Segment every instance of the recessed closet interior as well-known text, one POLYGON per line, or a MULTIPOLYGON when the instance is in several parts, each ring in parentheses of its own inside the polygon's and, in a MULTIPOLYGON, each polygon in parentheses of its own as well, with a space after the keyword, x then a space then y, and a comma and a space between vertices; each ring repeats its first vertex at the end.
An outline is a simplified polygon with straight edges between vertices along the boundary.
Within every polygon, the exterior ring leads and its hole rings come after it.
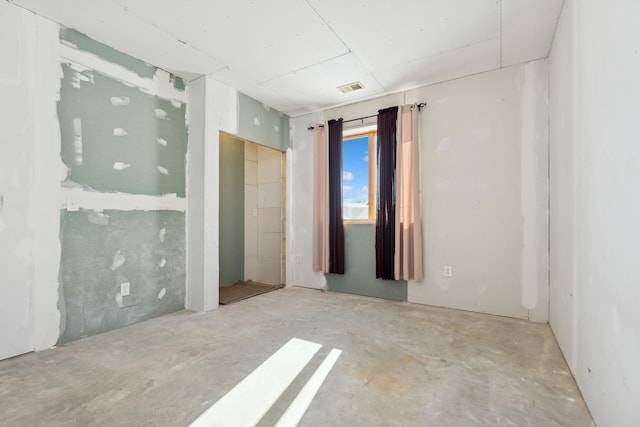
POLYGON ((220 287, 229 286, 239 282, 248 281, 276 285, 284 284, 284 206, 284 161, 283 152, 221 132, 220 137, 220 218, 219 222, 220 236, 220 287))

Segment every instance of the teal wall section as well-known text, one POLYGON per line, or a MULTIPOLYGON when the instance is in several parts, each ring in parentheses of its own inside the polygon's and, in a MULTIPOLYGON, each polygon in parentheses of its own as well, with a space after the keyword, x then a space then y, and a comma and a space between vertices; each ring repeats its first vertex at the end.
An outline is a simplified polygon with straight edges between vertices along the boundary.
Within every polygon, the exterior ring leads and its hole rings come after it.
POLYGON ((81 210, 77 212, 62 211, 60 236, 62 251, 60 274, 62 297, 59 302, 63 323, 59 342, 64 343, 183 309, 185 295, 185 213, 172 211, 116 211, 106 210, 101 213, 89 210, 81 210), (122 282, 130 282, 130 295, 118 298, 122 282))
POLYGON ((65 185, 81 185, 88 189, 97 191, 155 195, 174 193, 185 198, 185 159, 187 148, 186 104, 159 98, 108 77, 95 70, 75 71, 70 64, 62 64, 63 74, 58 112, 61 134, 61 158, 70 171, 65 185))
POLYGON ((221 133, 220 142, 220 166, 219 170, 220 176, 219 203, 220 207, 219 220, 219 237, 220 255, 219 280, 220 286, 229 286, 244 279, 244 194, 245 190, 244 179, 244 152, 245 142, 221 133))
POLYGON ((328 290, 401 301, 407 301, 407 281, 389 281, 375 278, 375 225, 368 223, 345 223, 345 275, 326 274, 328 290))
POLYGON ((59 35, 62 42, 80 50, 89 52, 112 63, 117 64, 137 74, 141 77, 148 78, 152 78, 157 71, 157 67, 148 64, 92 39, 81 33, 69 28, 61 27, 59 35))
MULTIPOLYGON (((172 193, 181 198, 186 198, 186 159, 188 135, 185 103, 172 98, 186 99, 184 82, 171 74, 115 50, 74 31, 63 28, 60 33, 61 43, 102 58, 104 62, 87 60, 95 69, 63 60, 60 98, 57 107, 61 136, 61 159, 68 169, 68 176, 60 185, 81 189, 80 193, 69 193, 66 206, 82 193, 112 193, 109 198, 93 197, 95 210, 61 211, 61 246, 59 307, 61 314, 60 344, 183 309, 185 305, 186 272, 185 212, 169 210, 156 210, 156 206, 164 206, 158 196, 157 205, 153 197, 172 193), (129 70, 154 83, 143 88, 120 81, 100 71, 105 61, 123 70, 129 70), (130 296, 120 296, 121 283, 130 283, 130 296), (138 210, 141 205, 150 206, 149 210, 138 210), (113 210, 114 202, 120 210, 113 210)), ((86 195, 75 202, 81 206, 86 195)))
POLYGON ((261 103, 250 97, 238 92, 238 135, 248 140, 277 149, 281 151, 285 151, 291 146, 290 137, 290 118, 286 115, 261 103))

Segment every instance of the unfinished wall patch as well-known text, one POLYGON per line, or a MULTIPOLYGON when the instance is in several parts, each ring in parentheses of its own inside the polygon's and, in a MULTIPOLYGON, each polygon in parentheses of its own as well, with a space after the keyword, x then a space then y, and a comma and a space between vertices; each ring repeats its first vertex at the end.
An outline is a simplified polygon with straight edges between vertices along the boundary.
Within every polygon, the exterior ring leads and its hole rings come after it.
POLYGON ((151 78, 155 75, 157 68, 148 64, 92 39, 83 34, 69 28, 61 27, 59 35, 62 43, 80 50, 88 52, 114 63, 134 72, 141 77, 147 78, 151 78))
POLYGON ((111 97, 111 102, 112 106, 118 107, 121 106, 126 106, 130 104, 130 99, 131 98, 122 96, 120 97, 111 97))
POLYGON ((88 210, 80 210, 76 212, 61 211, 61 234, 62 256, 60 274, 64 303, 65 328, 59 342, 64 343, 179 310, 184 308, 185 278, 185 232, 184 213, 172 211, 106 211, 101 214, 109 218, 108 223, 97 224, 92 220, 98 213, 88 210), (130 295, 120 295, 122 282, 130 283, 130 295), (167 237, 162 243, 157 237, 163 228, 167 237), (162 269, 157 267, 165 259, 170 259, 162 269))
POLYGON ((184 209, 186 205, 187 99, 184 82, 164 71, 115 50, 74 31, 62 28, 59 33, 61 70, 60 91, 57 107, 61 141, 60 154, 66 168, 59 199, 63 209, 59 220, 61 248, 58 307, 61 315, 60 344, 134 323, 184 308, 186 247, 184 209))
POLYGON ((265 108, 263 104, 244 94, 238 92, 238 135, 246 139, 284 151, 291 145, 289 136, 290 120, 288 116, 276 110, 269 108, 265 108))
POLYGON ((75 155, 74 159, 75 165, 82 165, 83 161, 82 133, 82 122, 80 118, 74 118, 72 121, 74 138, 73 136, 74 150, 75 155))
POLYGON ((169 101, 108 77, 97 71, 92 71, 92 79, 80 80, 80 87, 75 87, 78 73, 71 64, 62 64, 63 74, 58 112, 62 142, 62 159, 70 171, 64 186, 82 185, 86 190, 156 195, 174 194, 185 198, 185 159, 187 147, 186 105, 169 101), (169 139, 172 145, 165 143, 169 139))

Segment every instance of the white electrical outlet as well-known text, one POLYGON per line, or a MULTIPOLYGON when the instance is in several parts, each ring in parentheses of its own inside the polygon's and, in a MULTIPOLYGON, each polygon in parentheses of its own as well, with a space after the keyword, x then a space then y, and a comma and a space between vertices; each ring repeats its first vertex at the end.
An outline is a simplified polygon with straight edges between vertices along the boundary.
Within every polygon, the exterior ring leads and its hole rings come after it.
POLYGON ((121 284, 121 291, 120 293, 122 297, 127 296, 130 294, 130 283, 128 282, 124 282, 122 283, 121 284))
POLYGON ((447 277, 452 277, 452 267, 450 266, 444 266, 444 276, 447 277))

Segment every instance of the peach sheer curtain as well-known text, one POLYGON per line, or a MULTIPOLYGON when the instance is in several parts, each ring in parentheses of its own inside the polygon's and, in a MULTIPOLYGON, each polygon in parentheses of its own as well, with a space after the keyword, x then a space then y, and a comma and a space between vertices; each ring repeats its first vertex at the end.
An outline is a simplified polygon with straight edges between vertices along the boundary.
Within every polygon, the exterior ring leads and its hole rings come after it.
POLYGON ((420 206, 419 138, 419 130, 418 109, 416 105, 406 105, 401 108, 399 115, 396 180, 396 203, 395 264, 395 280, 412 280, 421 281, 423 277, 422 252, 422 240, 420 206))
POLYGON ((325 131, 325 127, 315 126, 314 133, 314 161, 313 170, 314 178, 313 201, 313 213, 312 257, 313 270, 319 272, 328 272, 329 268, 329 262, 328 227, 329 223, 328 208, 328 159, 327 140, 325 131))

